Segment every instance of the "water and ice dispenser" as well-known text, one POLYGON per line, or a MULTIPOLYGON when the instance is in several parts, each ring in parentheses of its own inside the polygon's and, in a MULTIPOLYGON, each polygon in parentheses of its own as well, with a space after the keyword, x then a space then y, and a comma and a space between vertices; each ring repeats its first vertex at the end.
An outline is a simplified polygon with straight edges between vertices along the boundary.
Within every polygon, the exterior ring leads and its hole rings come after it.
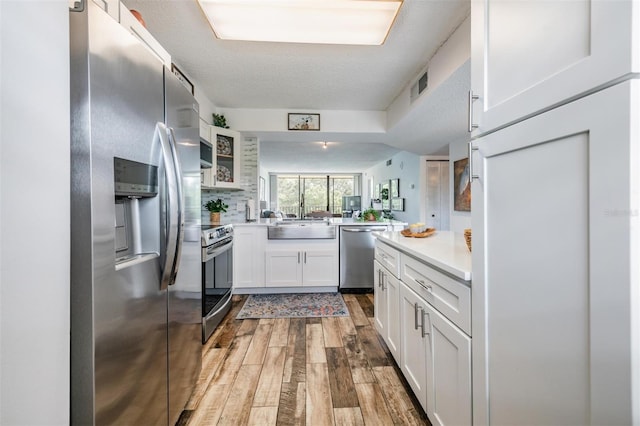
POLYGON ((116 260, 121 261, 146 253, 155 252, 160 252, 159 242, 158 189, 158 167, 152 165, 114 157, 115 219, 115 244, 116 260))

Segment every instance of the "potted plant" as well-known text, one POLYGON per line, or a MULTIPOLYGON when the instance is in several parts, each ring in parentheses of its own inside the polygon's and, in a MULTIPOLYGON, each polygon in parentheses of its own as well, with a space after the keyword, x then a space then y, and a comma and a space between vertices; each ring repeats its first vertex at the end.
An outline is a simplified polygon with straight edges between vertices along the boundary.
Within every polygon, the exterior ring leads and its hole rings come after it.
POLYGON ((226 118, 221 114, 215 114, 214 112, 213 117, 213 122, 214 126, 224 128, 229 128, 229 127, 226 122, 226 118))
POLYGON ((229 206, 223 202, 219 197, 217 200, 209 200, 204 206, 210 213, 210 219, 211 223, 220 223, 220 212, 226 212, 229 206))
POLYGON ((363 221, 378 221, 380 218, 380 212, 372 208, 369 208, 363 212, 361 216, 363 221))

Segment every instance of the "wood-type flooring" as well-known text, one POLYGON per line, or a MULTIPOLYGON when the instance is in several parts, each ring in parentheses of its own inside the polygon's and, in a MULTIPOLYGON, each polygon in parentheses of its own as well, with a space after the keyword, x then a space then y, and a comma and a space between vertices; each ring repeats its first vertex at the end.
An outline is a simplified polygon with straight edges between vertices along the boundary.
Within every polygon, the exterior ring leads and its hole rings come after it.
POLYGON ((426 425, 430 424, 373 324, 373 294, 345 294, 344 298, 350 310, 351 317, 260 319, 235 320, 236 316, 247 296, 234 296, 232 309, 203 348, 203 362, 201 374, 195 390, 177 425, 181 426, 214 425, 305 425, 309 426, 340 425, 426 425))

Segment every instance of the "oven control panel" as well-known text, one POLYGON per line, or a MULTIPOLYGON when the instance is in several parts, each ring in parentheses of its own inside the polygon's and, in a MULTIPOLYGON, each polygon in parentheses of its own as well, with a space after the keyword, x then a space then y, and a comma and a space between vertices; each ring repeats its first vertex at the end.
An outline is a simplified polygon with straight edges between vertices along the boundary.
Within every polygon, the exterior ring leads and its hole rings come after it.
POLYGON ((207 225, 203 226, 202 233, 202 246, 205 247, 214 244, 219 241, 233 235, 233 225, 222 225, 218 226, 212 225, 207 225))

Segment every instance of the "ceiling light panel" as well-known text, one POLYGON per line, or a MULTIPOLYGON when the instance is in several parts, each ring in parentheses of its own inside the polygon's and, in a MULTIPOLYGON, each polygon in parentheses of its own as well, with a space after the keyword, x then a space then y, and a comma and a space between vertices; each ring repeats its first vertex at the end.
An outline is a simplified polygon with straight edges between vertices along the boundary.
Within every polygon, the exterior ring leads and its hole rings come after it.
POLYGON ((224 40, 334 44, 377 45, 383 44, 399 10, 403 0, 198 0, 217 37, 224 40))

